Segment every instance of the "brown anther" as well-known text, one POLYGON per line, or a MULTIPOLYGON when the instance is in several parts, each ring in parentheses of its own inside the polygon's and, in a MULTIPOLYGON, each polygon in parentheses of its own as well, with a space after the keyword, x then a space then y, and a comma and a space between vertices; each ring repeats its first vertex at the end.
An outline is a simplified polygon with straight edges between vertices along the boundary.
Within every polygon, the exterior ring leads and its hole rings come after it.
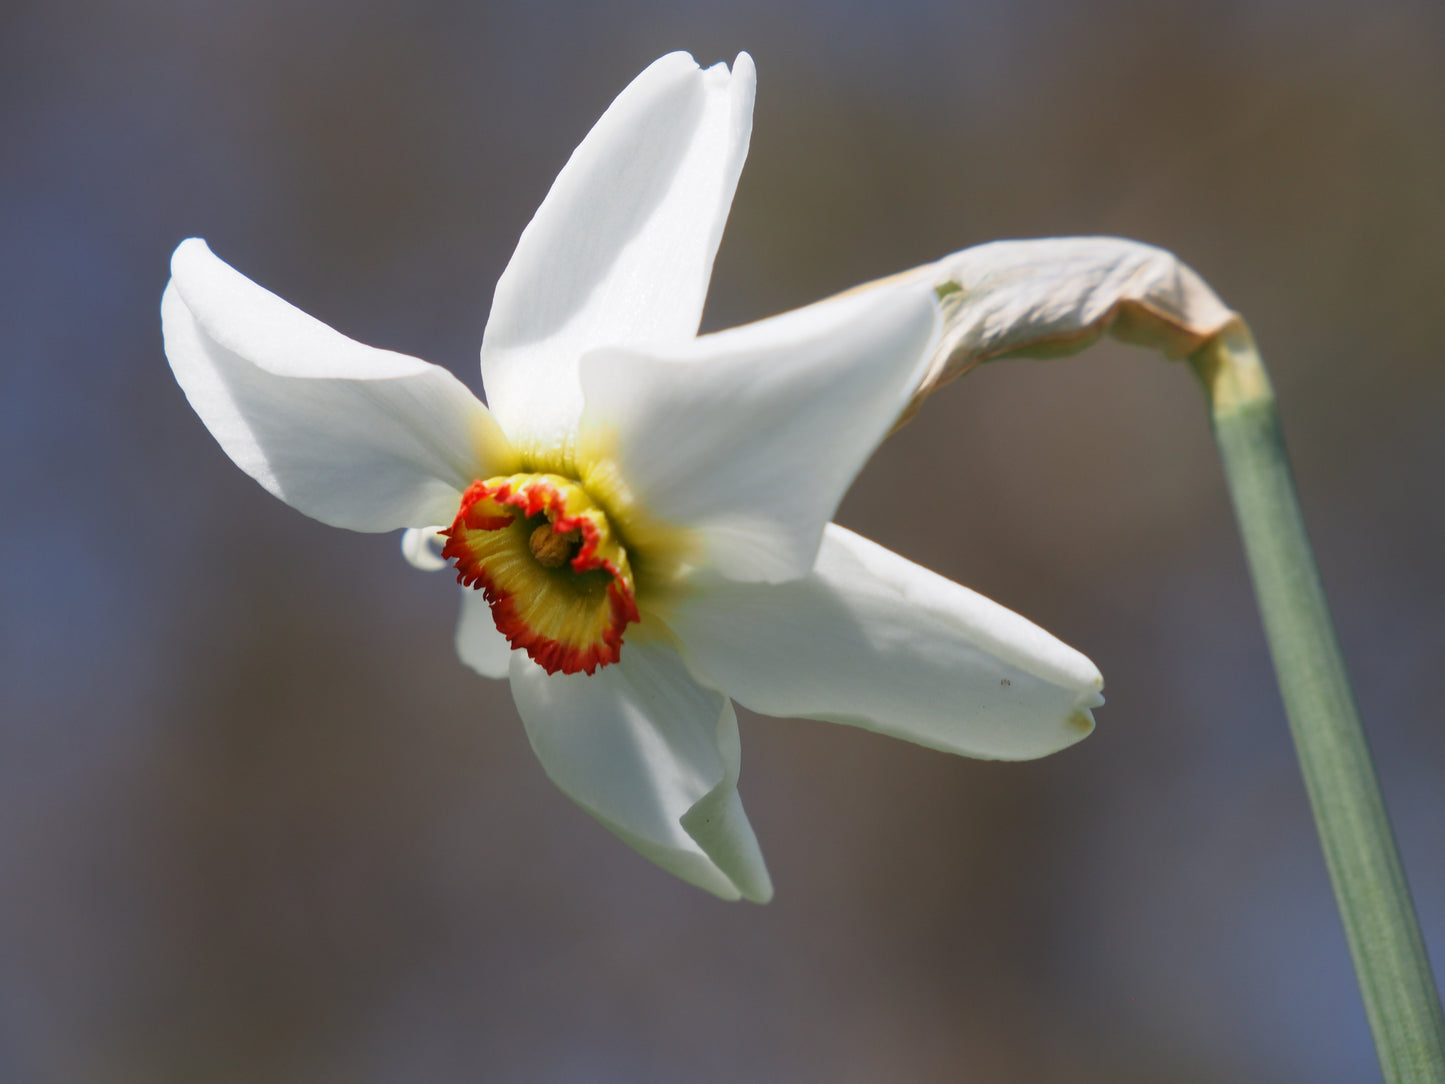
POLYGON ((555 532, 550 523, 543 523, 535 528, 529 538, 529 547, 530 551, 539 564, 546 568, 559 568, 573 557, 575 548, 580 534, 575 530, 563 534, 555 532))

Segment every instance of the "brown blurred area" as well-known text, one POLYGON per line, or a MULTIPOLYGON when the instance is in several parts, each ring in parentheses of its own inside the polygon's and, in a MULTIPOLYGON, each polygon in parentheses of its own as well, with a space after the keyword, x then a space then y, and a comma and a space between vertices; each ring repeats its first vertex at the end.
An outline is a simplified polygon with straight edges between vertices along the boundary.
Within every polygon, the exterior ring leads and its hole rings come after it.
POLYGON ((1063 755, 1026 765, 969 762, 821 723, 744 717, 742 791, 779 891, 767 908, 722 904, 648 865, 554 791, 531 755, 505 687, 470 675, 453 658, 454 587, 403 564, 394 539, 333 532, 276 503, 231 465, 187 407, 161 355, 157 307, 171 248, 193 234, 258 281, 355 338, 445 363, 471 385, 492 288, 522 228, 568 154, 616 92, 656 55, 684 47, 706 64, 750 50, 760 70, 753 146, 717 265, 705 328, 729 327, 992 238, 1109 232, 1172 248, 1250 320, 1276 379, 1303 499, 1434 957, 1445 955, 1445 500, 1445 349, 1445 10, 1435 3, 1073 3, 721 4, 25 3, 0 10, 0 698, 0 1082, 571 1081, 1352 1081, 1376 1079, 1374 1058, 1273 683, 1197 388, 1184 368, 1114 344, 1068 362, 992 364, 947 389, 875 456, 840 510, 842 522, 1017 609, 1093 657, 1109 684, 1094 736, 1063 755))

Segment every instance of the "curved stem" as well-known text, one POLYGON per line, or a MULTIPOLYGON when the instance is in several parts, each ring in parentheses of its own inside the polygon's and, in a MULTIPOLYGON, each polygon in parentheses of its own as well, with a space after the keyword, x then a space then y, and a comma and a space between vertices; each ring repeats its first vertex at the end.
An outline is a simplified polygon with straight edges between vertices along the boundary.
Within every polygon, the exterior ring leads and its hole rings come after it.
POLYGON ((1206 343, 1190 359, 1208 391, 1213 426, 1287 715, 1384 1076, 1387 1082, 1445 1082, 1445 1020, 1391 828, 1303 522, 1269 381, 1247 328, 1237 322, 1206 343))

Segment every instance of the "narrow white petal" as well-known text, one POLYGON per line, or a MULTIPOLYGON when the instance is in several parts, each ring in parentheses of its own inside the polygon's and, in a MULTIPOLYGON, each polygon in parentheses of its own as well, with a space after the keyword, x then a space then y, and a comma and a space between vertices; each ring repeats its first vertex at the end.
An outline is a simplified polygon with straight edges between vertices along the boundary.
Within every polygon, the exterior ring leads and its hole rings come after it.
POLYGON ((579 356, 590 347, 685 339, 696 334, 715 256, 750 139, 755 82, 752 59, 740 53, 731 73, 723 63, 702 71, 687 53, 673 53, 653 63, 620 94, 569 159, 523 236, 497 286, 482 348, 482 376, 490 406, 514 440, 553 446, 572 434, 582 403, 576 372, 579 356))
POLYGON ((613 458, 632 496, 649 515, 698 531, 705 563, 732 579, 775 582, 803 575, 811 567, 823 529, 849 485, 908 400, 937 330, 937 315, 931 286, 925 282, 833 298, 768 320, 646 353, 602 349, 583 358, 582 380, 586 401, 580 436, 586 456, 613 458))
POLYGON ((215 257, 202 240, 190 239, 177 248, 161 309, 165 347, 173 372, 195 411, 232 460, 266 489, 300 511, 329 524, 368 532, 451 521, 462 491, 473 479, 507 472, 511 455, 505 438, 481 402, 446 370, 419 360, 352 341, 260 287, 215 257))
POLYGON ((462 587, 461 592, 461 610, 455 637, 455 644, 458 656, 464 664, 484 677, 498 679, 508 677, 512 649, 505 637, 496 627, 492 612, 483 592, 472 588, 462 587))
POLYGON ((671 622, 689 663, 699 675, 751 709, 776 716, 801 716, 854 725, 942 750, 981 758, 1016 760, 1042 756, 1075 743, 1093 728, 1091 708, 1101 703, 1102 678, 1090 660, 1015 613, 836 525, 829 525, 814 571, 806 578, 775 586, 731 583, 720 579, 679 607, 671 622))
POLYGON ((724 898, 765 902, 773 894, 770 879, 736 790, 740 753, 735 712, 727 697, 696 684, 672 646, 659 639, 631 637, 623 649, 621 661, 590 675, 548 675, 521 652, 512 653, 512 689, 532 746, 550 778, 576 802, 644 856, 688 882, 724 898))

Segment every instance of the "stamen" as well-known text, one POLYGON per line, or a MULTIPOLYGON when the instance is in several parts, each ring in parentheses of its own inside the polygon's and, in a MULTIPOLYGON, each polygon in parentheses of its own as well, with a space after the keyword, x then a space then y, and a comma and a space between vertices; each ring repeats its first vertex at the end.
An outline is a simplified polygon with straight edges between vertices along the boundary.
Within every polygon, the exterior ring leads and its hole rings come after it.
POLYGON ((552 524, 548 522, 540 525, 533 530, 529 538, 529 547, 530 551, 539 564, 548 569, 558 568, 571 560, 580 539, 580 533, 576 529, 563 533, 555 532, 552 524))

